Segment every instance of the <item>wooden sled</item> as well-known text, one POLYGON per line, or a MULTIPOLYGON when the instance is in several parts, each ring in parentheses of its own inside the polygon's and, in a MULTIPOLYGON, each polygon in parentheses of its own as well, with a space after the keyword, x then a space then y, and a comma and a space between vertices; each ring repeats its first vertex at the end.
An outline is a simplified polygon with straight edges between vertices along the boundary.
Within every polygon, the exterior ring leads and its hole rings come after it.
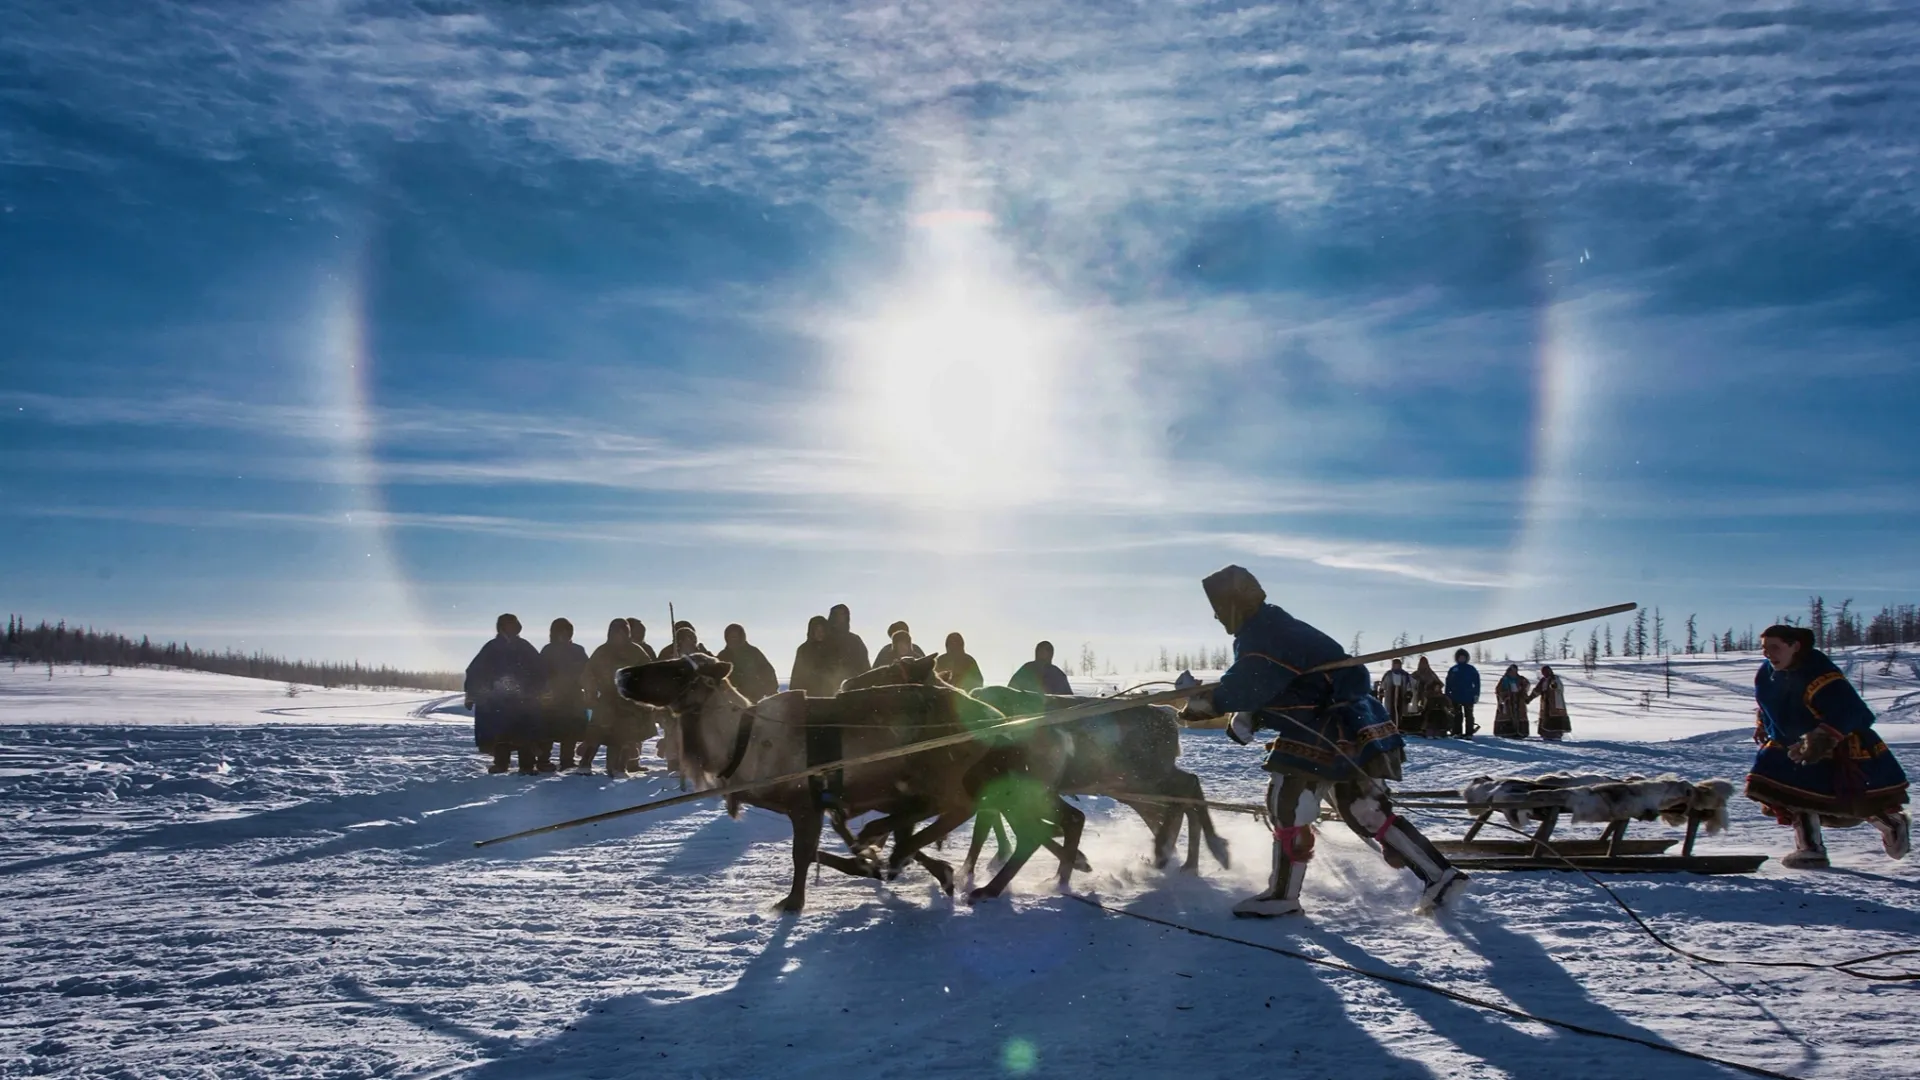
MULTIPOLYGON (((1694 849, 1703 825, 1724 812, 1724 806, 1702 805, 1699 796, 1675 798, 1654 817, 1686 826, 1678 856, 1667 852, 1677 841, 1671 838, 1627 838, 1629 826, 1645 817, 1623 817, 1606 821, 1599 837, 1553 839, 1556 827, 1564 817, 1571 821, 1570 800, 1582 791, 1578 786, 1546 786, 1470 804, 1466 792, 1472 790, 1396 792, 1395 803, 1409 807, 1472 812, 1476 818, 1459 840, 1436 840, 1434 845, 1461 869, 1499 871, 1545 870, 1566 872, 1727 874, 1755 872, 1767 859, 1766 855, 1727 854, 1697 854, 1694 849), (1510 835, 1484 839, 1481 832, 1495 814, 1511 814, 1538 822, 1524 838, 1510 835)), ((1636 777, 1614 784, 1648 783, 1636 777)), ((1705 785, 1698 785, 1703 794, 1712 795, 1705 785)), ((1591 812, 1592 800, 1582 804, 1591 812)), ((1542 777, 1549 784, 1558 778, 1542 777)))

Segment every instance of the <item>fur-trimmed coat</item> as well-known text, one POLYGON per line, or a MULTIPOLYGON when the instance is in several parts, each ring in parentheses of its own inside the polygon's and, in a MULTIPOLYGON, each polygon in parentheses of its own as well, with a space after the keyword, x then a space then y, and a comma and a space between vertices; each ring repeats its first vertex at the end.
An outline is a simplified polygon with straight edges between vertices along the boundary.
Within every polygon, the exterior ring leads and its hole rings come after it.
POLYGON ((935 657, 935 671, 945 681, 964 691, 979 690, 984 684, 984 679, 977 661, 967 653, 942 652, 935 657))
POLYGON ((777 674, 763 652, 750 643, 744 642, 738 646, 724 647, 716 658, 734 665, 728 680, 750 701, 756 702, 779 692, 777 674))
POLYGON ((1763 661, 1754 678, 1758 712, 1755 738, 1761 744, 1746 782, 1746 794, 1785 822, 1796 812, 1818 813, 1834 824, 1851 824, 1868 817, 1898 809, 1908 802, 1908 781, 1900 765, 1873 728, 1874 715, 1829 657, 1817 650, 1807 648, 1792 668, 1778 669, 1763 661), (1837 741, 1831 755, 1803 764, 1792 761, 1789 750, 1818 728, 1837 741))
POLYGON ((1264 764, 1266 770, 1344 782, 1362 774, 1397 780, 1404 757, 1404 739, 1380 702, 1370 695, 1366 669, 1355 665, 1302 676, 1307 669, 1349 656, 1334 639, 1272 604, 1263 604, 1241 625, 1234 639, 1234 662, 1211 693, 1213 710, 1220 714, 1243 712, 1252 714, 1256 727, 1277 731, 1264 764))
POLYGON ((464 687, 466 696, 473 702, 476 746, 487 751, 500 741, 525 741, 537 737, 539 697, 545 685, 545 674, 540 655, 531 643, 515 635, 500 634, 484 644, 466 669, 464 687))
POLYGON ((1564 684, 1557 674, 1549 674, 1539 679, 1528 696, 1528 701, 1539 700, 1538 723, 1539 731, 1542 735, 1567 733, 1571 731, 1570 718, 1565 698, 1564 684))
POLYGON ((1527 705, 1531 684, 1522 674, 1504 674, 1496 685, 1496 709, 1493 733, 1497 736, 1524 737, 1528 734, 1529 720, 1527 705))

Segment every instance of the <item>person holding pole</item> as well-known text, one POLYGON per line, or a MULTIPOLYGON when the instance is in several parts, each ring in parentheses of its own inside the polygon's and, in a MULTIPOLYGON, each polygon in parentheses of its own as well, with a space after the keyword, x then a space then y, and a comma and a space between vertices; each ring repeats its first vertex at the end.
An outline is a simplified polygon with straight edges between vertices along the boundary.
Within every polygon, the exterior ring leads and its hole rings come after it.
POLYGON ((1404 755, 1403 737, 1369 690, 1365 669, 1351 666, 1309 673, 1309 669, 1347 659, 1345 651, 1327 635, 1269 603, 1257 579, 1241 566, 1229 565, 1201 582, 1217 619, 1234 638, 1234 661, 1217 685, 1190 698, 1185 713, 1192 720, 1233 713, 1228 734, 1243 746, 1262 727, 1276 731, 1262 767, 1271 774, 1266 807, 1274 828, 1273 866, 1268 889, 1235 905, 1235 916, 1270 917, 1298 914, 1305 871, 1314 851, 1314 825, 1322 803, 1331 800, 1343 819, 1378 842, 1389 865, 1409 867, 1425 885, 1418 910, 1429 911, 1463 892, 1469 880, 1409 822, 1393 813, 1384 780, 1399 779, 1404 755))
POLYGON ((1756 720, 1755 741, 1760 745, 1746 783, 1746 795, 1795 832, 1796 849, 1780 861, 1790 869, 1815 869, 1829 866, 1822 826, 1853 827, 1868 821, 1879 831, 1887 856, 1902 860, 1911 850, 1907 776, 1882 739, 1873 730, 1874 714, 1827 655, 1815 648, 1811 629, 1775 624, 1764 631, 1760 640, 1765 658, 1755 675, 1756 720))

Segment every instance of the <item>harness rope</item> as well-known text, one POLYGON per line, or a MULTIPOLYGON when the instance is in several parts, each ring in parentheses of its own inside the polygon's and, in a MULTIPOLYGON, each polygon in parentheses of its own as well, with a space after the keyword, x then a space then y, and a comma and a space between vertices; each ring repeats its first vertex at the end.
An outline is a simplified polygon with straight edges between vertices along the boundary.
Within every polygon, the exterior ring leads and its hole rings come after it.
POLYGON ((1920 972, 1880 973, 1852 971, 1852 967, 1902 956, 1920 955, 1920 948, 1894 949, 1835 962, 1739 960, 1712 957, 1693 952, 1670 942, 1652 927, 1604 881, 1560 852, 1550 842, 1534 841, 1530 833, 1505 822, 1489 819, 1489 823, 1528 839, 1571 870, 1579 873, 1600 889, 1656 944, 1684 958, 1709 966, 1761 967, 1834 971, 1865 980, 1892 982, 1920 981, 1920 972))
POLYGON ((1126 917, 1201 937, 1270 952, 1317 966, 1438 995, 1460 1003, 1502 1014, 1511 1018, 1539 1023, 1580 1034, 1635 1044, 1658 1051, 1724 1067, 1773 1080, 1802 1080, 1798 1077, 1757 1066, 1720 1058, 1634 1035, 1608 1031, 1572 1022, 1542 1016, 1415 978, 1365 969, 1337 960, 1315 956, 1280 946, 1247 940, 1124 909, 1108 906, 1097 899, 1079 894, 1069 894, 1068 898, 1110 915, 1126 917))

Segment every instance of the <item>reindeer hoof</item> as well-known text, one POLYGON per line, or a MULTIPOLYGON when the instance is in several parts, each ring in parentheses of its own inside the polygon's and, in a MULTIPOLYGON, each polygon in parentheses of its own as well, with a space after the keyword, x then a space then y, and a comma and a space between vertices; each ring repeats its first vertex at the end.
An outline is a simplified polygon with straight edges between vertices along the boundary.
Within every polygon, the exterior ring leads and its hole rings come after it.
POLYGON ((776 905, 777 910, 786 913, 798 913, 803 910, 805 901, 804 895, 790 894, 776 905))
POLYGON ((1092 868, 1090 863, 1083 854, 1076 852, 1073 862, 1074 869, 1079 872, 1091 872, 1092 868))
POLYGON ((1231 868, 1228 842, 1222 837, 1208 837, 1207 842, 1209 850, 1223 868, 1231 868))
POLYGON ((995 899, 999 894, 988 887, 979 887, 968 893, 967 902, 970 906, 975 905, 983 901, 995 899))
POLYGON ((937 860, 930 860, 928 868, 946 895, 952 897, 955 891, 955 881, 953 871, 950 865, 937 860))

